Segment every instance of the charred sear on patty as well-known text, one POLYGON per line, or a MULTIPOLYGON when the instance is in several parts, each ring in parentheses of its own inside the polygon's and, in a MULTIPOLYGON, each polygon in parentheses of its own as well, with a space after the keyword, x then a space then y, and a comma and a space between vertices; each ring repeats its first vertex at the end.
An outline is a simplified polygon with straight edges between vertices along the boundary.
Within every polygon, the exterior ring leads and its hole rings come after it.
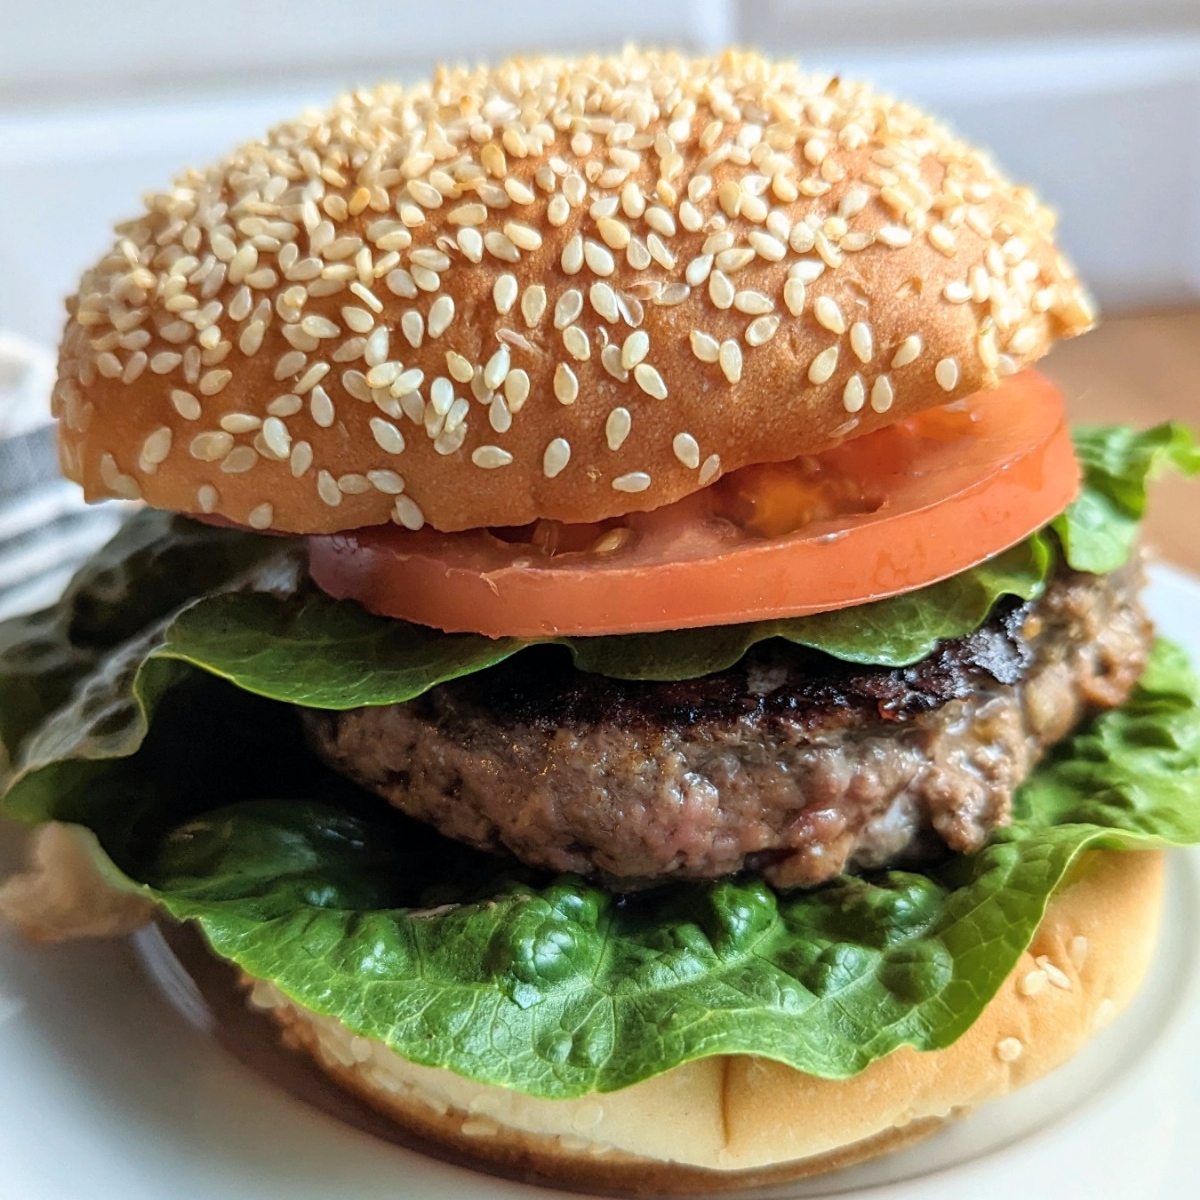
POLYGON ((1014 791, 1042 755, 1090 713, 1122 703, 1144 667, 1152 631, 1137 596, 1141 573, 1133 568, 1104 577, 1062 572, 1035 603, 1002 605, 985 627, 906 669, 856 667, 779 641, 764 643, 727 672, 676 683, 626 682, 578 672, 561 648, 536 648, 480 674, 439 686, 410 703, 338 713, 305 711, 311 741, 330 764, 401 809, 469 845, 512 854, 534 867, 587 874, 621 890, 667 879, 706 879, 749 868, 783 888, 815 885, 845 870, 911 862, 942 845, 960 853, 979 849, 992 829, 1009 821, 1014 791))

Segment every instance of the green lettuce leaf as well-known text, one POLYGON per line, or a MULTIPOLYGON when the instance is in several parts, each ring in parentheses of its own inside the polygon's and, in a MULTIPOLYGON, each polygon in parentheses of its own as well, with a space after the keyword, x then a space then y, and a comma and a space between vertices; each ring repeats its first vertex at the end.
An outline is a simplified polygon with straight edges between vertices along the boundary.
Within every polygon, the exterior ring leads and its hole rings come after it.
POLYGON ((1075 569, 1101 575, 1116 569, 1129 559, 1147 503, 1147 484, 1171 467, 1191 477, 1200 472, 1200 446, 1190 429, 1172 421, 1141 432, 1125 426, 1075 428, 1073 438, 1084 476, 1080 496, 1051 524, 1063 546, 1068 563, 1075 569))
MULTIPOLYGON (((532 644, 515 638, 493 639, 467 634, 447 634, 418 625, 373 616, 352 601, 336 601, 307 586, 290 597, 240 592, 205 598, 183 611, 168 629, 155 655, 183 660, 257 694, 314 708, 339 709, 404 702, 443 682, 493 666, 532 644)), ((854 662, 904 666, 928 656, 942 639, 968 635, 982 624, 998 598, 1007 594, 1030 599, 1040 594, 1055 558, 1049 540, 1039 535, 973 569, 916 592, 841 611, 806 617, 688 631, 605 637, 558 639, 580 669, 619 679, 674 680, 702 676, 733 666, 754 644, 777 637, 854 662)))
POLYGON ((815 892, 778 894, 760 880, 739 877, 708 884, 682 884, 619 898, 574 877, 549 877, 456 845, 337 780, 306 756, 294 711, 170 660, 149 660, 145 669, 104 670, 88 704, 72 701, 46 724, 59 726, 58 739, 35 732, 2 809, 25 820, 64 819, 89 828, 130 883, 179 919, 195 921, 215 951, 295 999, 418 1062, 530 1094, 558 1099, 617 1089, 694 1059, 729 1053, 760 1054, 822 1077, 845 1078, 904 1044, 930 1050, 950 1044, 971 1025, 1031 939, 1050 898, 1088 848, 1156 847, 1200 840, 1200 685, 1177 650, 1161 644, 1128 705, 1103 716, 1056 752, 1018 795, 1015 822, 979 854, 922 872, 896 871, 839 880, 815 892), (76 740, 62 743, 63 715, 76 740))
MULTIPOLYGON (((321 766, 307 750, 295 709, 269 698, 285 658, 301 676, 314 657, 349 657, 350 667, 330 685, 311 672, 286 696, 343 701, 393 687, 419 656, 377 642, 377 622, 359 610, 353 628, 334 620, 302 587, 295 545, 143 514, 73 587, 64 604, 40 617, 0 627, 0 735, 10 767, 0 813, 30 822, 61 819, 90 829, 126 885, 150 896, 179 919, 195 921, 216 951, 311 1007, 417 1061, 540 1096, 568 1097, 620 1087, 713 1053, 756 1053, 829 1078, 851 1075, 901 1045, 941 1048, 970 1026, 1028 943, 1053 893, 1087 849, 1164 846, 1200 840, 1200 685, 1177 650, 1161 645, 1130 704, 1097 720, 1049 758, 1018 795, 1014 823, 979 854, 928 870, 843 879, 812 893, 779 894, 754 878, 669 887, 618 899, 574 877, 553 878, 465 849, 406 819, 321 766), (185 636, 224 647, 192 654, 185 636)), ((1041 539, 999 572, 1036 578, 1050 569, 1049 546, 1041 539)), ((931 616, 917 609, 869 634, 880 642, 931 616)), ((443 677, 443 650, 420 646, 427 678, 443 677)), ((467 652, 453 670, 477 670, 467 652)))
MULTIPOLYGON (((497 664, 531 643, 452 633, 372 616, 353 602, 332 600, 309 587, 287 598, 232 593, 200 601, 182 613, 169 629, 161 653, 190 663, 258 694, 311 707, 338 709, 403 702, 438 684, 497 664)), ((857 664, 902 667, 923 660, 944 640, 969 635, 981 626, 996 603, 1007 595, 1030 601, 1041 593, 1058 557, 1054 541, 1043 533, 947 580, 904 595, 814 616, 661 633, 558 639, 581 670, 623 679, 661 681, 695 678, 729 668, 757 643, 776 637, 857 664)), ((1126 427, 1082 429, 1075 438, 1085 477, 1080 497, 1051 526, 1071 568, 1098 573, 1115 570, 1128 560, 1145 506, 1147 481, 1171 466, 1190 474, 1200 471, 1200 448, 1186 427, 1169 423, 1141 433, 1126 427)))
POLYGON ((279 556, 279 543, 248 532, 214 528, 147 509, 132 519, 81 568, 58 603, 48 610, 0 623, 0 786, 24 738, 112 651, 134 637, 145 636, 194 600, 244 583, 252 569, 279 556))

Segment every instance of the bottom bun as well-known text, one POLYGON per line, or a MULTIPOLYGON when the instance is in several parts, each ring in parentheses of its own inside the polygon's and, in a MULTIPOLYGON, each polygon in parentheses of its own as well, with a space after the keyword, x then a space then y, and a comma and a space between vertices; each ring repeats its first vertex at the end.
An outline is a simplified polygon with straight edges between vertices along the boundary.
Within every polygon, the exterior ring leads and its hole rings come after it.
POLYGON ((1094 852, 1085 856, 1069 883, 1055 895, 1029 949, 970 1030, 949 1048, 928 1053, 902 1047, 846 1081, 815 1078, 770 1060, 746 1056, 713 1057, 686 1064, 626 1089, 568 1100, 539 1099, 406 1061, 380 1043, 355 1035, 337 1020, 300 1008, 269 983, 244 977, 252 1006, 270 1012, 283 1028, 284 1042, 309 1054, 326 1073, 411 1131, 444 1147, 530 1181, 584 1189, 641 1194, 732 1190, 829 1171, 909 1145, 953 1118, 1035 1080, 1068 1060, 1133 997, 1144 977, 1153 949, 1162 903, 1163 858, 1159 852, 1094 852))

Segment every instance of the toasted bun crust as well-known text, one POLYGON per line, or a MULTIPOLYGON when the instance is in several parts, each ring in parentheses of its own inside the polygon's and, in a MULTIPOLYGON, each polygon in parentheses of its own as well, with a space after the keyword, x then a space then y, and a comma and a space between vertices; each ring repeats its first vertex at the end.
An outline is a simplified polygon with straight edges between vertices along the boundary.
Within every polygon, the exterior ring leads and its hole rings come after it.
POLYGON ((404 1061, 379 1043, 353 1036, 342 1024, 290 1003, 274 986, 247 979, 252 1005, 271 1011, 288 1043, 307 1052, 329 1074, 403 1125, 427 1139, 522 1177, 579 1188, 654 1193, 730 1190, 839 1168, 912 1142, 979 1104, 1029 1083, 1067 1061, 1130 1000, 1142 982, 1153 948, 1161 909, 1163 865, 1162 854, 1097 852, 1087 855, 1072 882, 1054 898, 1028 952, 970 1030, 948 1049, 922 1053, 905 1047, 844 1082, 814 1078, 772 1061, 748 1057, 708 1058, 623 1090, 564 1102, 535 1099, 404 1061))
POLYGON ((93 498, 116 495, 286 532, 331 532, 391 520, 449 530, 551 519, 587 522, 670 503, 742 464, 789 459, 993 384, 1094 319, 1087 295, 1052 243, 1053 215, 924 113, 858 85, 740 52, 706 60, 631 51, 615 58, 514 60, 490 70, 443 70, 426 86, 358 92, 242 147, 211 169, 186 173, 129 223, 70 303, 55 397, 63 468, 93 498))

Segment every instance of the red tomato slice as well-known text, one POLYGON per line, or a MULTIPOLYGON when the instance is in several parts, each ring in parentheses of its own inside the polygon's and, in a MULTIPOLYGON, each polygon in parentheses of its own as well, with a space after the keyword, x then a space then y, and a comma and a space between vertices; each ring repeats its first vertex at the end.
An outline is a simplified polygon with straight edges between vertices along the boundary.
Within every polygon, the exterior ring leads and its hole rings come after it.
POLYGON ((600 635, 729 624, 832 610, 916 589, 964 570, 1021 540, 1060 513, 1078 492, 1078 471, 1058 392, 1044 377, 1027 370, 991 390, 856 439, 814 458, 744 469, 673 505, 589 526, 543 522, 528 528, 447 533, 380 526, 310 539, 311 571, 317 583, 333 597, 357 599, 373 612, 451 631, 534 638, 558 634, 600 635))

